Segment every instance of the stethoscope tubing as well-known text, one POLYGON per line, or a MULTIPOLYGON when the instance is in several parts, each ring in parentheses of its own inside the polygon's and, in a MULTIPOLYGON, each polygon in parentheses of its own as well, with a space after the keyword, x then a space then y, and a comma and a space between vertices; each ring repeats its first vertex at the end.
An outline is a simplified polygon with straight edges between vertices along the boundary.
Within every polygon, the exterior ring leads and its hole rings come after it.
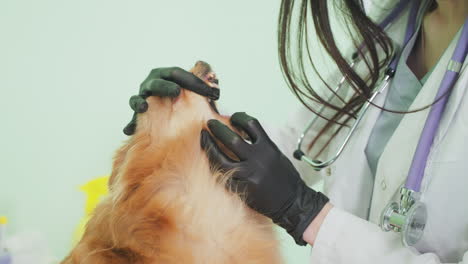
POLYGON ((436 96, 436 100, 440 98, 431 108, 427 118, 417 146, 409 172, 405 185, 405 188, 418 192, 420 191, 422 181, 427 163, 427 160, 437 131, 452 90, 459 76, 463 64, 466 58, 468 51, 468 19, 465 19, 460 38, 455 49, 440 86, 436 96))
MULTIPOLYGON (((393 57, 386 71, 385 76, 380 87, 363 106, 358 113, 356 120, 352 126, 350 131, 334 156, 328 160, 323 162, 319 160, 314 160, 308 157, 302 150, 302 144, 306 134, 318 119, 319 115, 316 115, 308 124, 299 137, 297 143, 297 148, 293 154, 296 159, 307 162, 310 165, 316 170, 320 170, 333 164, 341 154, 349 141, 367 110, 377 95, 383 92, 389 85, 390 80, 393 76, 395 72, 399 56, 393 56, 393 57)), ((388 27, 401 13, 407 6, 410 1, 406 0, 401 0, 392 11, 379 25, 382 29, 388 27)), ((409 24, 406 33, 404 43, 406 44, 414 33, 416 21, 416 15, 419 5, 419 1, 411 10, 412 23, 409 24)), ((347 78, 343 76, 327 100, 330 102, 342 88, 347 78)), ((359 52, 355 52, 352 57, 352 60, 349 66, 353 69, 359 61, 359 52)), ((326 106, 322 105, 317 113, 321 114, 325 110, 326 106)), ((358 48, 359 51, 363 51, 364 47, 362 43, 358 48)))
MULTIPOLYGON (((337 154, 331 159, 327 161, 323 162, 317 160, 313 160, 309 158, 301 151, 302 147, 303 139, 304 141, 305 136, 310 129, 316 122, 319 116, 317 114, 309 123, 306 127, 303 132, 300 136, 297 142, 297 149, 294 155, 297 159, 304 160, 318 170, 322 169, 328 166, 336 160, 344 148, 347 143, 347 140, 344 141, 337 154)), ((327 101, 331 101, 333 98, 341 89, 346 80, 346 76, 343 76, 334 90, 332 94, 328 97, 327 101)), ((351 68, 354 68, 354 66, 357 62, 357 58, 354 58, 350 65, 351 68)), ((322 105, 317 113, 323 113, 326 106, 322 105)))
MULTIPOLYGON (((394 231, 401 232, 403 244, 407 246, 414 246, 422 237, 427 219, 427 210, 425 204, 420 200, 421 196, 420 191, 429 154, 432 146, 448 101, 452 91, 458 79, 468 52, 468 19, 465 19, 461 34, 436 95, 435 103, 431 107, 419 140, 404 187, 400 188, 400 202, 391 202, 382 212, 380 224, 384 231, 394 231)), ((325 110, 325 104, 320 108, 319 112, 306 127, 298 140, 297 149, 294 153, 295 158, 309 163, 314 169, 319 170, 332 164, 341 154, 353 135, 370 105, 374 103, 376 96, 384 91, 389 85, 392 78, 395 73, 401 53, 392 58, 386 70, 385 75, 379 87, 364 104, 360 110, 355 121, 338 150, 332 158, 324 162, 310 159, 300 149, 306 134, 316 122, 319 116, 325 110)), ((416 23, 417 15, 421 1, 414 1, 409 14, 409 19, 403 43, 404 48, 416 32, 416 23)), ((392 23, 410 1, 403 0, 380 25, 384 28, 392 23)), ((330 102, 346 82, 346 76, 343 76, 328 100, 330 102)), ((353 69, 359 60, 358 52, 362 51, 363 47, 361 43, 352 59, 350 66, 353 69)))
MULTIPOLYGON (((415 192, 419 192, 427 162, 428 155, 443 112, 451 91, 457 80, 462 66, 465 60, 468 48, 468 18, 463 27, 461 35, 451 59, 436 97, 438 101, 432 106, 418 144, 405 184, 405 188, 415 192)), ((306 127, 300 136, 297 143, 297 148, 294 154, 295 158, 306 162, 317 170, 320 170, 330 165, 337 160, 353 135, 365 114, 377 95, 382 93, 388 86, 396 70, 399 58, 399 56, 394 56, 387 69, 384 78, 376 92, 375 91, 360 110, 356 119, 345 138, 333 157, 324 162, 307 157, 301 149, 305 137, 307 133, 318 120, 318 114, 313 118, 306 127)), ((405 47, 416 31, 416 21, 417 13, 421 1, 417 1, 412 7, 409 14, 410 20, 405 33, 404 44, 405 47)), ((409 1, 401 1, 391 13, 380 25, 383 26, 388 26, 401 12, 405 8, 409 1)), ((346 76, 343 76, 334 90, 328 99, 328 102, 332 100, 345 84, 346 76)), ((349 67, 354 68, 359 60, 356 52, 349 67)), ((323 104, 317 113, 322 113, 326 107, 323 104)), ((363 49, 361 45, 358 49, 363 49)))

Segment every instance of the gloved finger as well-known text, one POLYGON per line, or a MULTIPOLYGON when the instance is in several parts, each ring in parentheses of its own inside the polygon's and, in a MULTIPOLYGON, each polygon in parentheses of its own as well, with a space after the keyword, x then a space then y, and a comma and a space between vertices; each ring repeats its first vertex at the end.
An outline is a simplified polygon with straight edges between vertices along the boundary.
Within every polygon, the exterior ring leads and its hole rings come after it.
POLYGON ((136 129, 137 119, 137 114, 135 111, 131 120, 125 127, 123 130, 123 133, 128 136, 130 136, 134 134, 136 129))
POLYGON ((252 141, 252 143, 256 143, 259 139, 264 138, 268 138, 267 134, 262 127, 257 119, 253 117, 248 115, 244 112, 237 112, 232 115, 230 120, 232 125, 246 132, 252 141))
POLYGON ((246 142, 241 137, 219 121, 215 119, 208 120, 208 126, 214 136, 238 157, 242 161, 246 160, 248 157, 250 145, 246 142))
POLYGON ((204 130, 202 130, 201 134, 201 138, 200 142, 201 146, 206 152, 208 156, 210 163, 213 164, 219 165, 222 169, 228 170, 233 168, 236 166, 235 162, 222 152, 219 147, 211 136, 208 131, 204 130))
POLYGON ((181 87, 188 90, 192 91, 198 94, 209 98, 213 100, 219 99, 219 89, 210 87, 202 80, 193 74, 181 68, 177 67, 170 67, 168 68, 159 68, 152 71, 150 75, 154 75, 155 78, 159 78, 176 83, 181 87))
POLYGON ((173 98, 177 97, 180 93, 180 88, 176 83, 169 81, 161 79, 151 79, 142 83, 141 87, 140 88, 140 96, 144 98, 145 99, 150 96, 169 97, 173 98))
POLYGON ((146 112, 148 108, 148 104, 144 98, 139 95, 135 95, 131 97, 129 101, 130 106, 135 112, 140 113, 146 112))

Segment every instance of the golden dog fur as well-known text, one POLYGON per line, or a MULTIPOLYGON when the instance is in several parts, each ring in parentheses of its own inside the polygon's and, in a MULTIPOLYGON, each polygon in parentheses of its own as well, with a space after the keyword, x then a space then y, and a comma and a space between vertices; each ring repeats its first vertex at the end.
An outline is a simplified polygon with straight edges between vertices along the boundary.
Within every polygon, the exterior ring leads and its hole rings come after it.
POLYGON ((153 97, 147 99, 149 106, 148 111, 138 116, 138 123, 136 132, 116 153, 109 185, 110 193, 98 206, 88 224, 81 240, 62 263, 67 264, 126 264, 130 263, 143 264, 203 263, 252 264, 274 264, 281 263, 278 244, 273 233, 271 221, 249 209, 237 195, 226 190, 225 183, 228 175, 211 170, 206 154, 200 147, 200 132, 209 119, 216 118, 228 125, 228 118, 218 115, 210 108, 207 99, 184 89, 177 99, 153 97))

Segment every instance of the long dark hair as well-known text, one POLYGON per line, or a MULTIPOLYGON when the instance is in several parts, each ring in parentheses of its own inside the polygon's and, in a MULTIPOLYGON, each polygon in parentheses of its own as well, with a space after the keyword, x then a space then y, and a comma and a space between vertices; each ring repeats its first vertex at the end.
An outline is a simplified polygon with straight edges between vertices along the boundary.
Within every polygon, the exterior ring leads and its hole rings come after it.
POLYGON ((356 114, 372 94, 374 88, 379 80, 380 74, 392 58, 394 48, 390 39, 383 30, 366 15, 362 0, 282 0, 278 24, 278 48, 281 70, 289 87, 297 97, 308 109, 327 121, 309 145, 309 150, 323 134, 330 131, 334 124, 339 126, 317 154, 318 155, 343 127, 347 126, 349 121, 356 118, 356 114), (322 77, 315 65, 311 55, 309 43, 309 30, 308 26, 311 22, 314 26, 315 32, 321 45, 334 62, 341 74, 346 77, 348 83, 354 91, 354 95, 349 100, 337 96, 340 100, 336 103, 330 102, 319 94, 324 94, 312 86, 306 72, 306 62, 308 62, 319 78, 333 94, 333 88, 339 80, 331 80, 335 83, 328 83, 322 77), (335 4, 336 9, 340 10, 349 32, 350 37, 358 53, 354 55, 360 57, 368 71, 368 76, 360 76, 349 64, 349 59, 345 58, 338 46, 334 37, 330 20, 330 4, 335 4), (323 105, 331 110, 332 114, 327 116, 322 115, 316 110, 317 105, 323 105), (294 11, 298 16, 297 20, 293 20, 294 11))

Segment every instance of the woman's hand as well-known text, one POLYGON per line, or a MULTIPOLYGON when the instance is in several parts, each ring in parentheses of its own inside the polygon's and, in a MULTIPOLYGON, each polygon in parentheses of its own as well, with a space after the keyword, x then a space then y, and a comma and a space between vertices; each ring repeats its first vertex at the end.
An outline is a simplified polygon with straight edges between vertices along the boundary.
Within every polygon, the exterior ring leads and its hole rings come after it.
POLYGON ((142 113, 147 111, 148 105, 146 101, 146 97, 153 96, 168 97, 173 98, 179 96, 181 87, 182 87, 204 96, 208 97, 213 100, 217 100, 219 97, 219 89, 213 88, 209 86, 199 78, 193 74, 178 67, 171 67, 167 68, 161 68, 153 69, 145 80, 140 84, 139 94, 131 97, 129 103, 134 112, 133 118, 126 126, 123 131, 126 135, 130 135, 134 134, 136 127, 136 117, 137 113, 142 113))
POLYGON ((236 169, 229 183, 229 187, 237 192, 246 194, 245 201, 253 209, 270 218, 277 224, 284 228, 295 240, 297 244, 302 245, 307 244, 303 239, 303 233, 312 221, 329 200, 326 196, 307 187, 290 161, 281 152, 278 148, 270 139, 258 121, 254 118, 244 113, 235 113, 231 118, 231 125, 247 133, 251 140, 251 144, 247 143, 244 139, 217 120, 208 120, 208 126, 213 136, 236 155, 240 161, 234 161, 224 154, 207 131, 202 131, 201 143, 208 155, 211 162, 219 165, 221 169, 226 170, 236 169))

